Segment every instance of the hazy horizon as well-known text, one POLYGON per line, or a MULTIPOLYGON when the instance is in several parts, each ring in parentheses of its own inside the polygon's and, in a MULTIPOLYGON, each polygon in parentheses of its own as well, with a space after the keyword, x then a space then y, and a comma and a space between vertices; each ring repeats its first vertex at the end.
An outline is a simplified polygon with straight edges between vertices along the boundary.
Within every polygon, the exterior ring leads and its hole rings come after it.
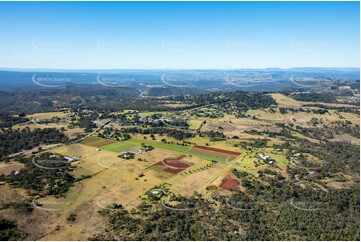
POLYGON ((254 68, 191 68, 187 69, 179 68, 123 68, 108 68, 100 69, 102 68, 86 69, 88 68, 81 69, 75 68, 77 69, 65 68, 67 69, 59 68, 34 68, 8 67, 10 68, 4 67, 0 67, 0 71, 43 71, 49 71, 53 70, 60 71, 107 71, 114 70, 123 71, 121 70, 128 71, 156 71, 160 70, 177 71, 182 71, 205 70, 203 71, 211 70, 221 71, 224 70, 281 70, 304 69, 309 69, 332 70, 339 69, 343 70, 352 69, 360 70, 360 67, 319 67, 299 66, 294 67, 285 68, 277 67, 254 68))

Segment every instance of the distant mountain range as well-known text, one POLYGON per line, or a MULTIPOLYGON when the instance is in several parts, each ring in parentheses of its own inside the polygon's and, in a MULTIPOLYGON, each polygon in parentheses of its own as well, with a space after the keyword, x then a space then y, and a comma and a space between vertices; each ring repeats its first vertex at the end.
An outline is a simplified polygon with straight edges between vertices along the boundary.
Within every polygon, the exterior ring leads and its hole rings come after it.
POLYGON ((314 83, 320 84, 325 83, 345 81, 359 80, 360 74, 359 68, 320 68, 300 67, 287 69, 275 68, 258 69, 206 70, 197 69, 191 70, 169 70, 165 69, 153 70, 64 70, 34 69, 10 68, 0 68, 0 90, 6 91, 21 90, 46 89, 68 87, 74 85, 97 85, 107 88, 122 88, 126 87, 130 90, 133 89, 142 95, 157 96, 187 94, 193 94, 214 91, 232 91, 236 90, 253 91, 282 91, 304 89, 308 87, 312 87, 314 83), (311 84, 303 85, 306 82, 311 84))

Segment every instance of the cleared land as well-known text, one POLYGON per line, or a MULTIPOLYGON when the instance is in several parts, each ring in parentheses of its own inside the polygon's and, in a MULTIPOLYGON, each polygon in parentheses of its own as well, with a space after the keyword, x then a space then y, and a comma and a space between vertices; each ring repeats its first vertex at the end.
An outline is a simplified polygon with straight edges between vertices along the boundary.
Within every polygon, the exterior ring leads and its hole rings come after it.
POLYGON ((62 117, 67 117, 69 114, 69 112, 46 112, 42 113, 37 113, 25 116, 30 119, 50 119, 55 117, 64 118, 62 117))
POLYGON ((191 155, 197 156, 204 159, 225 162, 233 159, 242 153, 238 152, 227 150, 211 147, 199 146, 195 146, 191 149, 187 153, 191 155))
POLYGON ((175 174, 181 172, 191 166, 181 160, 184 156, 179 156, 181 157, 171 158, 167 158, 162 161, 155 164, 156 166, 160 166, 165 168, 164 171, 170 173, 175 174))
POLYGON ((167 149, 176 151, 181 152, 186 152, 190 147, 178 145, 176 144, 170 144, 161 142, 146 140, 131 139, 126 141, 124 141, 130 144, 138 145, 138 146, 142 144, 143 143, 146 145, 150 145, 157 148, 167 149))
POLYGON ((317 105, 319 104, 331 107, 356 107, 358 106, 348 104, 338 103, 330 103, 316 102, 312 102, 298 101, 292 98, 279 93, 274 93, 276 94, 270 94, 276 101, 279 106, 284 107, 291 107, 298 108, 304 105, 317 105))
POLYGON ((77 222, 70 226, 63 225, 60 230, 56 230, 42 238, 48 240, 81 238, 85 240, 104 225, 101 217, 97 215, 97 211, 102 209, 113 203, 120 203, 128 210, 141 203, 140 196, 156 185, 162 183, 163 179, 156 176, 150 176, 149 172, 144 173, 150 165, 160 158, 166 158, 174 155, 175 153, 160 149, 141 154, 139 157, 146 157, 150 160, 147 162, 134 160, 124 160, 117 157, 118 153, 104 150, 98 151, 95 148, 81 144, 76 144, 71 146, 54 149, 53 152, 71 156, 83 156, 75 171, 76 178, 85 173, 91 176, 77 183, 71 188, 66 197, 57 198, 50 196, 37 200, 45 204, 45 208, 55 208, 60 210, 49 211, 59 216, 61 214, 64 220, 71 213, 77 213, 77 222), (138 175, 142 173, 146 174, 142 178, 138 175))
POLYGON ((234 176, 228 173, 228 174, 225 175, 220 185, 220 188, 227 190, 235 190, 239 187, 240 183, 238 180, 239 179, 234 178, 234 176))
POLYGON ((212 154, 208 152, 209 153, 200 150, 194 149, 187 151, 187 154, 194 156, 196 156, 203 159, 210 160, 214 160, 222 162, 226 162, 228 158, 228 157, 222 155, 212 154))
POLYGON ((24 167, 25 165, 21 163, 17 162, 10 162, 8 163, 0 163, 0 174, 8 175, 12 172, 14 171, 18 171, 24 167))
POLYGON ((241 154, 240 152, 231 151, 215 148, 211 147, 199 146, 194 146, 193 149, 202 150, 208 152, 213 152, 215 153, 224 155, 229 156, 237 156, 241 154))
POLYGON ((125 150, 129 148, 134 147, 134 145, 132 144, 130 144, 126 142, 115 142, 117 143, 113 143, 102 147, 102 149, 110 151, 119 152, 125 150))
MULTIPOLYGON (((227 166, 223 163, 217 163, 211 168, 185 175, 186 176, 177 175, 177 177, 171 179, 166 182, 172 184, 172 190, 183 195, 190 195, 194 193, 194 191, 198 191, 202 192, 202 188, 206 186, 215 176, 218 176, 220 170, 227 166)), ((187 169, 193 170, 208 163, 205 161, 198 165, 191 167, 187 169)))
POLYGON ((99 138, 94 136, 91 136, 82 141, 81 143, 89 146, 98 147, 102 147, 107 145, 116 143, 116 142, 112 140, 99 138))
POLYGON ((191 130, 195 130, 199 129, 201 125, 204 121, 202 120, 192 119, 194 120, 189 121, 189 129, 191 130))

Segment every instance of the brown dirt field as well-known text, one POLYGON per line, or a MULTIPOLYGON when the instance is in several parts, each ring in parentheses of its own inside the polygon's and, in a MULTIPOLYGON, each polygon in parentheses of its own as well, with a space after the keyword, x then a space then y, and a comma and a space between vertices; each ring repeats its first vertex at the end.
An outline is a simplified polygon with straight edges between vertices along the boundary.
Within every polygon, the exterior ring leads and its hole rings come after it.
POLYGON ((13 171, 18 171, 24 167, 24 164, 23 164, 16 162, 12 162, 8 163, 0 163, 0 174, 8 175, 13 171))
POLYGON ((182 171, 184 169, 177 169, 167 168, 163 171, 165 171, 172 174, 176 174, 182 171))
POLYGON ((137 158, 140 158, 148 161, 143 164, 147 165, 147 169, 151 167, 160 161, 161 161, 170 157, 180 157, 182 154, 179 152, 169 150, 158 148, 148 152, 144 152, 141 154, 137 155, 137 158))
POLYGON ((231 175, 229 174, 227 174, 223 179, 221 185, 220 183, 220 188, 227 190, 233 190, 237 189, 237 188, 240 184, 240 182, 231 175))
POLYGON ((100 141, 89 142, 91 143, 86 143, 86 145, 87 145, 99 148, 100 147, 101 147, 111 144, 116 143, 115 141, 111 140, 98 140, 100 141))
POLYGON ((180 160, 184 157, 185 157, 183 154, 182 156, 175 158, 167 158, 162 161, 155 164, 155 165, 164 167, 168 167, 165 170, 166 172, 175 174, 180 172, 189 167, 190 167, 190 165, 180 160), (173 167, 175 168, 172 168, 173 167))
POLYGON ((233 151, 225 150, 216 148, 201 146, 195 146, 192 148, 197 149, 204 150, 218 153, 219 154, 229 155, 234 156, 239 156, 241 153, 233 151))

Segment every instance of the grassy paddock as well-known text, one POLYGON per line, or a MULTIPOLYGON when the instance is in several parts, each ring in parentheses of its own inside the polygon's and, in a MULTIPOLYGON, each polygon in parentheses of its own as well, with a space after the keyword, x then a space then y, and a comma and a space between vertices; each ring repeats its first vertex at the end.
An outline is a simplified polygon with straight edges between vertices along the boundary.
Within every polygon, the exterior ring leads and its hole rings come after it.
POLYGON ((189 123, 190 124, 189 129, 194 130, 198 130, 196 129, 200 128, 201 124, 205 121, 201 120, 199 120, 193 119, 195 120, 190 120, 189 123))
POLYGON ((131 139, 124 142, 135 145, 140 145, 143 143, 147 145, 150 145, 154 147, 159 148, 165 149, 172 150, 180 152, 185 152, 191 148, 192 147, 186 146, 182 146, 175 144, 168 144, 160 142, 155 141, 145 140, 131 139))
POLYGON ((80 142, 83 144, 89 146, 97 147, 101 147, 106 146, 112 143, 115 143, 115 141, 111 140, 104 139, 94 136, 92 136, 87 138, 84 140, 80 142))
POLYGON ((204 152, 202 152, 195 150, 190 150, 186 153, 190 155, 199 157, 203 159, 210 160, 214 160, 222 162, 226 162, 227 160, 227 156, 218 155, 214 154, 208 154, 204 152))
POLYGON ((112 151, 116 152, 124 150, 129 148, 135 146, 135 145, 129 143, 125 141, 126 142, 119 142, 107 145, 102 147, 102 149, 110 151, 112 151))

